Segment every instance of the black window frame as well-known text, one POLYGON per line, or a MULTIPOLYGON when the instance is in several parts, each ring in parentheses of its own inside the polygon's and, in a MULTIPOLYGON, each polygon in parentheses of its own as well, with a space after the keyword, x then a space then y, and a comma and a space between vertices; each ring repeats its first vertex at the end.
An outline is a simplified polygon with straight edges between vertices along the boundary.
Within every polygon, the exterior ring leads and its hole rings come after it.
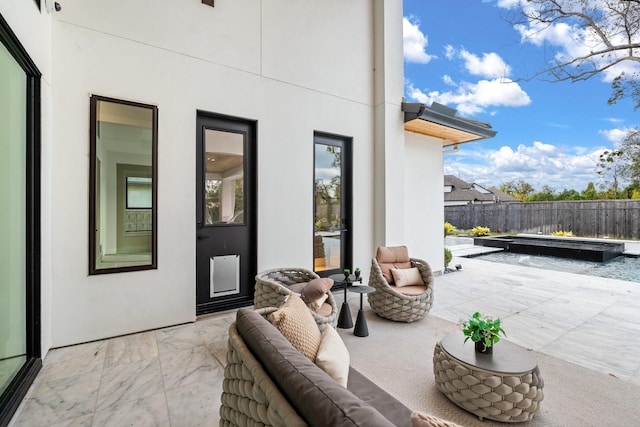
MULTIPOLYGON (((312 194, 315 194, 315 168, 316 164, 315 153, 315 148, 317 144, 338 146, 342 149, 341 172, 341 218, 342 222, 341 226, 347 230, 343 235, 344 239, 341 239, 341 268, 335 269, 316 271, 315 266, 314 259, 312 258, 313 271, 321 277, 327 277, 333 274, 337 274, 342 273, 342 269, 347 268, 351 269, 353 265, 353 150, 353 138, 346 136, 320 131, 314 131, 313 140, 313 167, 312 194)), ((314 195, 313 199, 312 226, 315 222, 316 204, 316 199, 314 195)), ((312 231, 311 243, 313 249, 313 242, 315 235, 313 226, 312 231)))
POLYGON ((157 198, 158 178, 158 107, 154 105, 109 97, 93 94, 90 98, 90 155, 89 188, 89 275, 96 275, 147 270, 157 269, 157 245, 158 225, 157 220, 158 202, 157 198), (96 269, 96 243, 95 239, 96 221, 96 169, 97 165, 96 158, 97 149, 96 142, 97 104, 100 101, 116 103, 124 105, 152 109, 152 210, 152 254, 150 263, 142 265, 102 268, 96 269))

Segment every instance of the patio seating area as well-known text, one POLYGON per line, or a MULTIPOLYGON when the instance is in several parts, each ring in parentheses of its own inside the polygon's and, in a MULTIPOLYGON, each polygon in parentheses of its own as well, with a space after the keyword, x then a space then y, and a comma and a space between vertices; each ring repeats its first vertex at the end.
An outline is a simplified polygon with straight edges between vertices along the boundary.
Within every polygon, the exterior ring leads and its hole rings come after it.
MULTIPOLYGON (((477 311, 501 318, 509 341, 536 352, 546 383, 541 412, 527 425, 534 426, 551 425, 566 412, 587 418, 592 412, 609 410, 611 414, 605 425, 624 425, 631 419, 640 419, 640 408, 622 402, 640 394, 640 301, 640 286, 636 283, 454 257, 452 265, 461 264, 462 270, 435 277, 434 304, 426 318, 410 324, 392 322, 377 316, 365 305, 370 335, 366 338, 355 337, 352 330, 339 330, 351 354, 354 366, 367 375, 378 367, 367 358, 367 353, 385 352, 382 334, 397 335, 400 330, 407 342, 420 333, 413 341, 431 349, 431 353, 418 356, 426 368, 431 362, 434 341, 457 329, 454 323, 477 311), (568 367, 579 374, 567 379, 577 384, 567 386, 600 388, 610 401, 590 402, 596 398, 587 393, 561 406, 558 385, 568 367)), ((200 318, 196 323, 53 350, 47 356, 42 370, 10 426, 87 426, 132 425, 176 426, 217 425, 228 328, 234 317, 233 311, 200 318)), ((467 425, 498 426, 488 421, 481 423, 438 394, 432 374, 412 367, 410 376, 419 377, 421 390, 394 389, 393 383, 406 372, 400 369, 391 380, 382 369, 371 378, 410 408, 432 412, 431 402, 437 400, 439 416, 467 425), (424 394, 436 400, 414 400, 424 394)), ((348 294, 352 313, 358 310, 359 294, 348 294)), ((396 366, 403 366, 404 353, 395 348, 396 366)), ((335 294, 337 304, 342 303, 342 292, 335 294)), ((593 418, 593 425, 601 425, 602 420, 593 418)))

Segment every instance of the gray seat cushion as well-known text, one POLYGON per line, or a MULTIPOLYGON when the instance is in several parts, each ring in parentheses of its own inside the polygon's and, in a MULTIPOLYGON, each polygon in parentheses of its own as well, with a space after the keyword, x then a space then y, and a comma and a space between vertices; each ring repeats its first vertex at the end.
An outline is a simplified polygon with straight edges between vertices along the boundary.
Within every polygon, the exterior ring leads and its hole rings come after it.
MULTIPOLYGON (((340 385, 303 355, 295 349, 279 331, 258 313, 249 309, 241 309, 237 311, 236 328, 251 351, 262 364, 267 372, 302 418, 311 426, 323 427, 330 426, 396 426, 373 407, 340 385)), ((355 376, 354 382, 362 383, 362 379, 355 376)), ((386 399, 394 399, 384 392, 386 399)), ((410 417, 410 410, 405 417, 408 421, 410 417)))
POLYGON ((390 395, 358 371, 351 367, 349 372, 348 383, 348 389, 361 399, 378 410, 381 414, 395 425, 401 427, 411 427, 412 423, 410 418, 412 411, 399 401, 390 395))

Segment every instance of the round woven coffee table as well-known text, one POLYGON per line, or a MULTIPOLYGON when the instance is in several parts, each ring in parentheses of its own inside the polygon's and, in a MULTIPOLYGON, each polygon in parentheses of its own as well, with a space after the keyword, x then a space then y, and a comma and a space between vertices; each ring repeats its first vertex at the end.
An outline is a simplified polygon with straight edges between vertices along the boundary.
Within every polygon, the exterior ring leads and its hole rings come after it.
POLYGON ((492 355, 475 353, 474 343, 469 341, 465 344, 462 332, 446 336, 435 346, 433 360, 435 379, 439 390, 458 406, 478 416, 481 420, 485 418, 503 422, 521 422, 531 420, 538 410, 543 397, 544 382, 540 374, 535 357, 530 352, 515 344, 502 340, 496 344, 492 355))

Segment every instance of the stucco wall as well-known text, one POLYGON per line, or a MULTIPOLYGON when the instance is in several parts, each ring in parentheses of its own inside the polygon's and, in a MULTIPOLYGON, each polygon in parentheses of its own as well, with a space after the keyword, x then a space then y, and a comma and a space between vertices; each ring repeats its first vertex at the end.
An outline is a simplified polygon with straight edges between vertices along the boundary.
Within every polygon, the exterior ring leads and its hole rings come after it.
POLYGON ((258 270, 286 265, 312 268, 312 228, 313 130, 351 136, 354 140, 354 262, 365 267, 372 252, 372 117, 373 84, 372 7, 368 2, 303 2, 271 1, 217 2, 215 9, 196 2, 177 3, 167 0, 150 2, 66 0, 61 11, 52 15, 53 101, 54 118, 52 159, 53 255, 52 346, 59 346, 195 320, 195 122, 197 109, 258 120, 258 270), (89 95, 96 94, 157 105, 159 109, 158 270, 87 276, 88 216, 89 95))
POLYGON ((444 186, 442 140, 419 135, 409 132, 405 132, 405 170, 404 174, 405 184, 405 231, 406 241, 412 256, 427 261, 435 272, 444 270, 444 236, 443 232, 444 216, 443 204, 444 198, 443 187, 444 186))
POLYGON ((195 130, 197 109, 257 120, 258 200, 258 271, 283 265, 313 268, 313 132, 318 131, 353 137, 353 237, 354 263, 368 276, 370 260, 378 244, 408 243, 413 253, 435 263, 441 253, 442 220, 429 197, 442 194, 442 160, 438 142, 425 147, 424 138, 405 144, 400 105, 403 89, 402 34, 402 3, 394 0, 322 1, 256 0, 217 2, 214 9, 197 2, 64 0, 61 12, 40 11, 30 0, 6 0, 0 3, 0 10, 42 72, 42 350, 195 320, 195 130), (93 94, 157 105, 159 110, 158 183, 158 270, 88 276, 89 97, 93 94), (427 199, 406 197, 417 186, 427 199), (407 160, 406 174, 397 172, 407 160), (437 235, 437 250, 429 245, 437 235), (417 180, 407 174, 417 171, 417 180))

